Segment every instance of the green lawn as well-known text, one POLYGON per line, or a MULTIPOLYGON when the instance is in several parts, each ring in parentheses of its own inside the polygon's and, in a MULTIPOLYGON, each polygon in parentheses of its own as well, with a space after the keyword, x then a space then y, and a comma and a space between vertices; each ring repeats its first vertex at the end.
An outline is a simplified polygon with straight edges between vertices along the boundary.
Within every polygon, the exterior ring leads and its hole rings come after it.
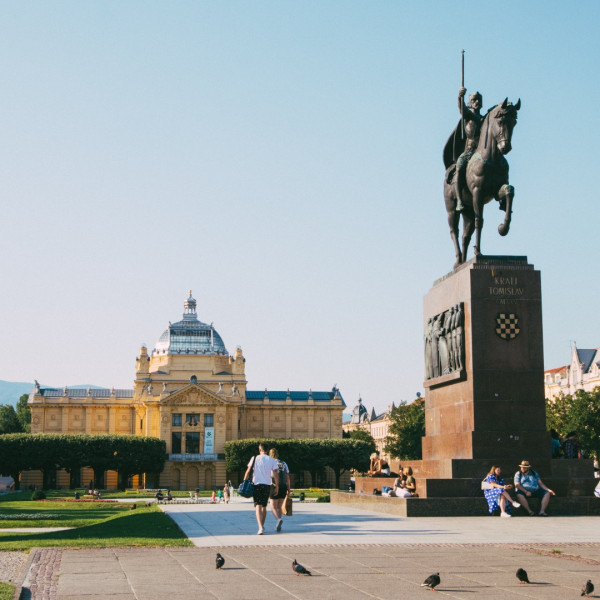
POLYGON ((14 592, 14 588, 13 584, 0 582, 0 600, 12 600, 14 592))
POLYGON ((191 546, 192 544, 182 533, 172 520, 155 505, 146 506, 145 502, 138 502, 135 510, 128 504, 97 502, 86 502, 34 501, 28 500, 30 492, 3 496, 0 500, 0 528, 31 527, 75 527, 76 529, 45 533, 22 533, 0 532, 0 547, 4 550, 25 550, 38 546, 89 547, 96 546, 191 546), (42 518, 6 519, 1 517, 22 515, 42 518))

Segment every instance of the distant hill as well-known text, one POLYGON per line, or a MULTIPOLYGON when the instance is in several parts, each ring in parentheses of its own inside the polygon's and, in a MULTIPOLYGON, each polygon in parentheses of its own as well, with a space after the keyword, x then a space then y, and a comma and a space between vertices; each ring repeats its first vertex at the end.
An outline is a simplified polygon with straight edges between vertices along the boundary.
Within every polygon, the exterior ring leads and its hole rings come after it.
POLYGON ((30 393, 30 392, 34 387, 34 383, 18 382, 12 382, 0 380, 0 404, 9 404, 15 406, 21 395, 30 393))
MULTIPOLYGON (((7 404, 15 406, 21 395, 30 393, 35 386, 35 383, 19 382, 12 382, 0 380, 0 404, 7 404)), ((80 388, 105 389, 100 386, 88 385, 73 385, 68 388, 80 388)), ((41 387, 47 387, 49 386, 43 385, 41 387)))

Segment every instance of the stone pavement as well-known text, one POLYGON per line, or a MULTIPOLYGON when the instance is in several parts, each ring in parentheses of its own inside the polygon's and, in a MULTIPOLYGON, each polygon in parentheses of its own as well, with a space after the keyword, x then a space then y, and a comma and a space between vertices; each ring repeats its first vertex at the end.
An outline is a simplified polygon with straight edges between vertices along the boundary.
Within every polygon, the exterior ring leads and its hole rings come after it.
POLYGON ((579 597, 581 587, 590 577, 600 590, 600 537, 597 517, 564 517, 503 519, 490 517, 405 519, 325 504, 294 505, 294 516, 285 520, 283 533, 274 533, 272 515, 267 516, 268 535, 257 536, 252 504, 244 505, 196 505, 181 511, 165 507, 191 533, 197 547, 183 548, 36 549, 31 556, 22 600, 195 600, 199 598, 227 600, 330 599, 380 599, 428 597, 429 592, 419 585, 429 574, 439 571, 442 580, 437 594, 449 598, 472 599, 476 597, 560 599, 579 597), (290 567, 294 558, 313 572, 313 577, 297 577, 290 567), (532 585, 520 585, 514 575, 518 567, 527 569, 532 585), (215 553, 220 551, 227 561, 223 570, 215 570, 215 553))
POLYGON ((523 542, 540 543, 563 541, 578 542, 600 542, 600 519, 596 517, 523 517, 504 519, 497 517, 417 517, 405 518, 350 508, 346 505, 335 504, 294 502, 294 516, 284 518, 282 534, 275 533, 275 518, 268 512, 265 527, 266 535, 258 536, 252 501, 243 503, 208 505, 161 505, 161 509, 170 515, 195 545, 200 547, 297 545, 317 545, 404 543, 480 543, 484 542, 507 543, 523 542))

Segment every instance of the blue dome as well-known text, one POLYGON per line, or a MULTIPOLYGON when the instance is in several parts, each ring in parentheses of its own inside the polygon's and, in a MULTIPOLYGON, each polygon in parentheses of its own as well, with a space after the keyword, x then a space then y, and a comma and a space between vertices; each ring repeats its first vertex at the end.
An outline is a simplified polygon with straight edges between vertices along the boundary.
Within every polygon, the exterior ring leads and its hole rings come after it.
POLYGON ((169 323, 168 327, 161 335, 152 353, 153 355, 170 354, 193 354, 216 355, 228 355, 227 350, 222 339, 213 326, 199 321, 196 312, 196 300, 190 294, 184 305, 183 320, 175 323, 169 323))

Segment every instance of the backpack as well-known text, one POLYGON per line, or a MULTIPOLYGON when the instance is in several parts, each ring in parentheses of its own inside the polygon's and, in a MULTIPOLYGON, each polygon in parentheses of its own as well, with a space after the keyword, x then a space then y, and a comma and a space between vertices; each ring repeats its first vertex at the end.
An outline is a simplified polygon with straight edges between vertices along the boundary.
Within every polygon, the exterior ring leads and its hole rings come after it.
POLYGON ((286 469, 287 465, 284 461, 278 460, 278 471, 279 485, 282 486, 286 486, 287 488, 286 469))

